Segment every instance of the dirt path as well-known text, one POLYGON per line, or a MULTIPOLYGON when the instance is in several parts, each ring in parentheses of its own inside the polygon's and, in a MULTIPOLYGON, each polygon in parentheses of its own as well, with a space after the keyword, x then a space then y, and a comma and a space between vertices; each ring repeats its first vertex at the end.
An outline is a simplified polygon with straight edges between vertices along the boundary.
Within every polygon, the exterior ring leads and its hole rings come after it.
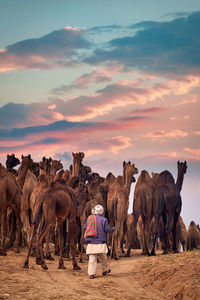
POLYGON ((30 267, 28 270, 22 268, 26 252, 22 251, 19 255, 9 251, 7 257, 0 257, 0 300, 5 299, 38 299, 121 299, 147 299, 156 300, 175 299, 200 300, 200 251, 196 251, 171 255, 158 255, 155 257, 142 257, 139 250, 134 250, 131 255, 131 258, 122 258, 118 261, 112 260, 111 264, 112 272, 106 277, 101 277, 101 266, 99 263, 97 278, 92 280, 88 278, 87 271, 87 261, 80 265, 82 269, 79 271, 73 271, 71 261, 65 260, 66 270, 57 270, 58 258, 55 256, 55 262, 47 261, 48 271, 42 270, 40 266, 36 265, 34 257, 30 259, 30 267))

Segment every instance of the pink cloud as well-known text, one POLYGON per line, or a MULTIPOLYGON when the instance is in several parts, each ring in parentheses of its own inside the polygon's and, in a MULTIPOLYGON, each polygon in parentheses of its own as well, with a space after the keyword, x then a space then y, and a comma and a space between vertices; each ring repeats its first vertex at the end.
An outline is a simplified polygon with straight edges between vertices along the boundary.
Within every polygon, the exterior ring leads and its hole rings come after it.
POLYGON ((175 129, 170 131, 166 130, 156 130, 153 132, 146 134, 143 135, 143 137, 156 139, 163 138, 171 138, 182 137, 182 138, 187 136, 188 134, 187 132, 177 129, 175 129))

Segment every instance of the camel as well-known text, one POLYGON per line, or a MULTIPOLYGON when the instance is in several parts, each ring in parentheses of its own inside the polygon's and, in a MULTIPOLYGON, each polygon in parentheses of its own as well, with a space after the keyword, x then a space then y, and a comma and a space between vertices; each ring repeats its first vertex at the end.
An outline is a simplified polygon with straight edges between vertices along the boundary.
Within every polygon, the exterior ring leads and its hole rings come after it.
POLYGON ((191 221, 188 228, 187 246, 187 250, 189 250, 200 249, 200 233, 198 228, 195 222, 193 221, 191 221))
MULTIPOLYGON (((151 231, 152 212, 153 202, 153 181, 149 174, 146 170, 142 170, 140 176, 139 176, 136 184, 134 193, 133 210, 133 236, 137 236, 137 226, 139 219, 140 221, 140 229, 141 233, 138 237, 142 249, 142 253, 140 254, 146 255, 150 255, 149 248, 149 243, 151 231)), ((130 256, 130 252, 131 248, 130 245, 127 250, 126 256, 130 256)))
POLYGON ((20 216, 20 200, 22 192, 22 189, 27 171, 31 166, 32 162, 31 155, 25 156, 27 157, 22 156, 22 161, 19 170, 17 178, 12 174, 8 172, 1 164, 0 167, 0 195, 1 203, 0 201, 1 222, 1 226, 2 236, 0 250, 0 255, 6 255, 5 240, 7 229, 6 219, 12 214, 12 211, 15 215, 16 221, 16 235, 14 244, 13 249, 15 252, 19 252, 19 245, 20 235, 22 227, 22 224, 20 216))
POLYGON ((124 224, 127 215, 129 204, 129 196, 131 184, 136 180, 133 175, 138 173, 138 169, 134 165, 129 162, 128 163, 124 161, 123 164, 123 176, 119 175, 111 185, 110 185, 108 190, 107 201, 108 219, 111 227, 116 227, 113 236, 113 258, 118 259, 121 252, 121 242, 123 238, 124 232, 123 234, 124 224))
POLYGON ((177 164, 178 171, 177 176, 176 185, 180 193, 182 189, 182 186, 184 178, 184 174, 186 174, 187 169, 187 165, 186 161, 182 162, 178 161, 177 164))
POLYGON ((83 152, 76 153, 72 152, 73 159, 72 172, 71 176, 73 177, 75 176, 79 176, 80 174, 80 170, 82 161, 85 155, 83 152))
MULTIPOLYGON (((32 236, 30 245, 26 259, 24 265, 25 268, 28 268, 29 262, 29 257, 32 245, 33 239, 42 216, 43 216, 45 221, 44 226, 42 230, 37 239, 37 263, 41 265, 43 269, 48 269, 45 263, 42 248, 41 246, 44 239, 48 233, 51 227, 56 219, 56 226, 58 231, 58 235, 60 254, 59 264, 58 268, 64 269, 63 256, 63 223, 66 218, 70 219, 69 220, 69 226, 70 244, 72 252, 72 262, 74 270, 80 270, 75 258, 76 247, 74 241, 77 234, 76 221, 76 217, 78 216, 77 212, 78 210, 80 215, 82 212, 76 205, 76 201, 75 197, 74 192, 71 188, 67 186, 64 180, 60 179, 51 183, 50 187, 45 192, 40 195, 37 202, 40 204, 38 209, 34 216, 32 236)), ((80 183, 80 194, 81 196, 80 203, 83 198, 84 203, 87 196, 87 190, 86 186, 80 183)))
POLYGON ((155 225, 153 237, 153 245, 151 255, 155 255, 155 248, 156 242, 158 235, 160 218, 162 218, 164 228, 163 229, 164 234, 163 241, 163 250, 164 248, 163 254, 167 254, 167 253, 171 252, 170 242, 169 240, 171 231, 173 236, 173 244, 172 249, 174 253, 178 252, 177 241, 177 225, 178 219, 180 215, 182 204, 180 193, 175 183, 174 179, 172 175, 169 171, 165 170, 166 171, 161 172, 158 177, 153 197, 153 215, 155 219, 155 225))
MULTIPOLYGON (((30 242, 31 221, 32 213, 31 206, 31 202, 34 203, 34 202, 33 198, 38 196, 35 195, 40 192, 37 190, 41 188, 41 184, 38 180, 36 176, 34 174, 32 170, 28 170, 23 188, 22 192, 21 205, 21 216, 23 224, 23 237, 27 244, 28 243, 30 242), (32 201, 31 199, 32 196, 32 201)), ((47 182, 49 187, 50 182, 53 181, 55 175, 57 171, 61 169, 63 166, 61 162, 57 160, 48 159, 44 157, 43 157, 42 161, 38 164, 36 165, 39 165, 41 169, 40 170, 41 175, 45 175, 45 185, 47 182)))
POLYGON ((18 165, 20 164, 20 160, 19 159, 15 157, 15 154, 9 155, 8 153, 6 163, 6 169, 10 172, 16 176, 17 176, 17 171, 14 169, 13 168, 18 165))
POLYGON ((83 262, 83 250, 84 252, 83 245, 85 240, 84 237, 84 224, 88 216, 91 214, 92 208, 98 204, 102 205, 105 213, 106 208, 104 200, 99 190, 100 185, 104 180, 103 176, 102 178, 98 173, 91 173, 88 178, 88 199, 89 199, 86 204, 83 213, 80 217, 80 247, 79 245, 80 253, 80 262, 83 262))

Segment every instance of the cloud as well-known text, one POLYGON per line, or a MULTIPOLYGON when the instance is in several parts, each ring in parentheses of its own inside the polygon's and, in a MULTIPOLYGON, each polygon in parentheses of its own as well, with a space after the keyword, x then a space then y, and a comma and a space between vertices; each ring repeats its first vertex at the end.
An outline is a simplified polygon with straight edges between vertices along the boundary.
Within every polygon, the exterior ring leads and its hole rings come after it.
POLYGON ((165 138, 171 138, 182 137, 182 138, 187 136, 188 134, 187 132, 177 129, 169 131, 167 130, 156 130, 153 132, 143 135, 143 137, 156 139, 165 138))
POLYGON ((138 28, 139 30, 131 36, 114 39, 109 42, 106 51, 102 48, 97 49, 93 52, 93 56, 88 57, 85 61, 92 64, 111 62, 122 64, 126 68, 130 68, 142 70, 148 72, 158 73, 163 75, 176 73, 177 74, 200 74, 200 59, 199 44, 197 36, 200 36, 200 12, 195 12, 186 17, 178 18, 174 20, 166 22, 143 22, 132 26, 133 29, 138 28))
POLYGON ((69 85, 63 85, 60 87, 53 89, 52 92, 56 94, 61 94, 66 92, 72 89, 80 89, 87 88, 90 84, 94 83, 96 84, 97 83, 108 82, 112 80, 111 73, 110 75, 107 71, 107 69, 103 70, 97 69, 95 67, 91 73, 86 73, 79 77, 69 85))
POLYGON ((49 125, 29 126, 21 128, 4 129, 0 129, 0 137, 3 138, 22 138, 28 135, 33 134, 38 134, 46 132, 50 132, 66 130, 71 130, 74 128, 80 128, 93 126, 98 124, 92 123, 87 123, 81 122, 83 123, 75 122, 68 122, 64 120, 65 121, 60 121, 48 124, 49 125))
POLYGON ((194 149, 187 147, 186 148, 185 146, 184 151, 191 153, 200 157, 200 148, 194 149))
POLYGON ((83 37, 83 31, 77 30, 72 29, 74 28, 67 28, 52 32, 39 38, 31 39, 24 40, 8 46, 0 52, 0 72, 4 72, 13 70, 38 69, 50 69, 58 67, 62 68, 73 64, 78 57, 78 50, 85 49, 89 49, 92 44, 83 37))

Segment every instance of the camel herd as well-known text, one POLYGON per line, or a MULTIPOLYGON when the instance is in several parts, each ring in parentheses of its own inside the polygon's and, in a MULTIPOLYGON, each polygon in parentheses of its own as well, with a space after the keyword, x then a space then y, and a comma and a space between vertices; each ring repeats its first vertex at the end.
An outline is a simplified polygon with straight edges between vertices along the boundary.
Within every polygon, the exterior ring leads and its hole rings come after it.
POLYGON ((180 215, 182 205, 181 192, 184 176, 187 170, 187 163, 178 161, 177 166, 178 170, 176 182, 170 172, 166 170, 160 173, 149 174, 146 170, 142 170, 136 183, 134 176, 139 170, 130 162, 123 162, 123 174, 116 177, 110 172, 105 178, 92 171, 90 167, 83 164, 84 152, 72 153, 73 163, 68 170, 64 170, 61 161, 43 157, 40 162, 34 162, 30 155, 21 157, 21 161, 13 155, 7 155, 6 167, 0 164, 0 223, 1 227, 0 238, 0 255, 6 255, 9 248, 19 253, 21 247, 28 247, 27 256, 23 267, 28 268, 30 255, 35 255, 36 263, 47 269, 45 259, 53 260, 49 244, 53 242, 55 254, 60 255, 58 268, 65 269, 63 259, 71 253, 73 269, 78 270, 80 269, 76 260, 77 252, 82 263, 84 255, 84 234, 83 225, 91 210, 97 204, 101 204, 104 208, 105 214, 111 227, 115 227, 114 233, 108 237, 108 243, 112 248, 112 258, 119 259, 121 255, 130 256, 131 248, 141 248, 141 255, 155 255, 158 248, 162 249, 164 254, 180 251, 180 244, 183 251, 200 248, 200 228, 192 221, 187 229, 180 215), (131 186, 135 181, 135 184, 132 215, 128 213, 129 203, 129 197, 131 186), (13 168, 20 164, 19 170, 13 168), (125 254, 124 245, 127 250, 125 254))

